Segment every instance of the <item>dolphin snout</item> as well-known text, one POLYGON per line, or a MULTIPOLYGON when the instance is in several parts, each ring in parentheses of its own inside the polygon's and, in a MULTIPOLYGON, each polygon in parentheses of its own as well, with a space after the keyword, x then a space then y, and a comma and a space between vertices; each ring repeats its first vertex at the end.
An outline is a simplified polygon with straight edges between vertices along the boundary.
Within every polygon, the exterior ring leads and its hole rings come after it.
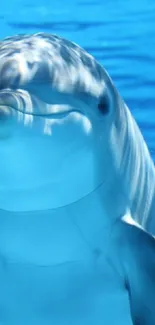
POLYGON ((61 102, 59 103, 49 104, 39 99, 38 97, 31 94, 27 91, 23 90, 16 90, 16 91, 9 89, 5 89, 7 90, 0 91, 0 107, 10 107, 17 111, 22 112, 22 113, 31 115, 48 117, 55 118, 62 118, 66 116, 67 114, 75 112, 79 112, 80 114, 80 110, 78 109, 78 105, 74 105, 73 103, 65 103, 61 102))

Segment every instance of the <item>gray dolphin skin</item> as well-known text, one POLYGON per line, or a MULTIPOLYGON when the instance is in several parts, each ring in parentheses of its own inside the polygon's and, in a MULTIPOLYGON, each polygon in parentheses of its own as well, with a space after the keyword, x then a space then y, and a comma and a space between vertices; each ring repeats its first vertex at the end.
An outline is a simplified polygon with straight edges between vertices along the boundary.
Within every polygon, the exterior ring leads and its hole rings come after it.
POLYGON ((5 325, 122 325, 155 325, 154 303, 155 299, 155 240, 147 231, 155 235, 155 171, 153 163, 144 140, 138 127, 128 108, 120 96, 107 72, 91 55, 74 43, 55 35, 40 33, 29 35, 18 35, 6 38, 0 42, 0 219, 0 324, 5 325), (125 221, 130 217, 140 226, 132 225, 125 221))

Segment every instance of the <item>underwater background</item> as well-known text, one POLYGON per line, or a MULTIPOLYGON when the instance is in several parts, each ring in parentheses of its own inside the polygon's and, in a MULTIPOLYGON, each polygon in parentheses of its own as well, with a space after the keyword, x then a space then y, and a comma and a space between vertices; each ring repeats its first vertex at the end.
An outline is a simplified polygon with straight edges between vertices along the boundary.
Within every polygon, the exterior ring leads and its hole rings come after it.
POLYGON ((127 103, 139 126, 147 143, 152 156, 155 162, 155 0, 132 0, 128 1, 118 0, 28 0, 2 0, 0 6, 0 40, 4 37, 20 33, 44 32, 57 34, 77 43, 93 55, 99 61, 103 64, 112 78, 120 93, 127 103))

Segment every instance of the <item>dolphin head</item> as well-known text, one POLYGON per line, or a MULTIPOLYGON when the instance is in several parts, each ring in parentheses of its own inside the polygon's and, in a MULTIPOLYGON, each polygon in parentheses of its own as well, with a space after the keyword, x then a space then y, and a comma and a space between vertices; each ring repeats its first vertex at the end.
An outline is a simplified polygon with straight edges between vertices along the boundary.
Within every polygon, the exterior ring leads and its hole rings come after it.
POLYGON ((102 186, 102 192, 101 199, 108 214, 123 215, 126 208, 127 200, 123 187, 123 182, 119 182, 120 176, 120 164, 122 152, 122 142, 118 143, 118 135, 120 131, 119 118, 123 112, 124 104, 105 69, 90 55, 76 44, 57 36, 41 33, 32 35, 21 35, 8 38, 0 43, 0 153, 1 157, 0 180, 0 208, 17 211, 24 210, 52 209, 64 206, 77 201, 102 186))
POLYGON ((77 111, 89 117, 93 121, 102 119, 104 115, 111 112, 112 104, 116 105, 115 96, 115 89, 109 76, 100 64, 89 54, 77 45, 54 35, 48 35, 41 33, 33 35, 27 35, 17 36, 5 39, 0 45, 0 76, 1 104, 6 103, 13 108, 26 114, 39 115, 51 115, 54 119, 58 113, 58 117, 65 112, 77 111), (22 98, 23 93, 21 90, 25 91, 24 97, 22 98), (32 108, 30 106, 30 100, 32 108))

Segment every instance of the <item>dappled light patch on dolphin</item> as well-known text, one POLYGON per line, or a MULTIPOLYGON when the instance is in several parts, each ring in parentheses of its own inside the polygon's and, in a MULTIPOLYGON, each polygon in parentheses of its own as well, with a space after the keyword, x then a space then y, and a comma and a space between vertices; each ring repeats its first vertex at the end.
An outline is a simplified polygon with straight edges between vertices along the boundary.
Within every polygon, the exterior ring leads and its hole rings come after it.
POLYGON ((101 78, 99 70, 101 69, 99 65, 91 55, 86 52, 77 45, 55 36, 51 36, 40 33, 30 36, 25 35, 20 40, 18 37, 6 38, 0 46, 0 58, 1 62, 0 69, 0 88, 7 87, 21 88, 32 83, 42 83, 40 84, 50 83, 52 88, 56 88, 59 92, 68 92, 72 91, 76 93, 80 93, 80 91, 85 91, 86 93, 90 93, 95 96, 99 96, 102 92, 105 86, 104 75, 101 83, 101 78), (44 62, 42 59, 44 56, 44 62))
POLYGON ((57 118, 52 119, 48 118, 45 118, 45 122, 44 131, 45 134, 52 135, 52 126, 56 124, 62 125, 60 124, 64 123, 66 120, 70 119, 68 120, 76 121, 76 123, 78 123, 82 124, 82 126, 87 135, 88 134, 91 132, 92 127, 91 123, 87 117, 77 112, 72 112, 63 119, 57 118))

